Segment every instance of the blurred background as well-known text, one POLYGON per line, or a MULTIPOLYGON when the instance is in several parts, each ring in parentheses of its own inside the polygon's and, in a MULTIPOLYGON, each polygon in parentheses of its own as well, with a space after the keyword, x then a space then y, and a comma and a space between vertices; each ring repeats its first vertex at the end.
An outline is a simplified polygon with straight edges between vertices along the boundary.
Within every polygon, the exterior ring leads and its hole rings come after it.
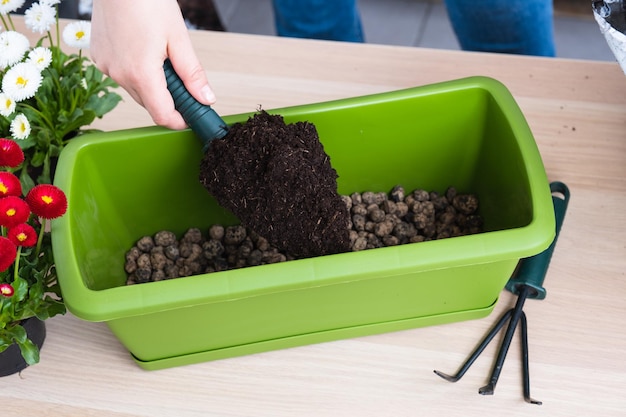
MULTIPOLYGON (((456 50, 460 48, 450 23, 442 0, 359 0, 366 41, 370 43, 407 46, 414 46, 456 50)), ((233 32, 266 35, 276 35, 271 0, 178 0, 190 27, 213 30, 225 30, 233 32)), ((555 38, 557 57, 579 59, 615 61, 615 57, 608 46, 593 16, 590 0, 554 0, 554 18, 555 38)), ((77 17, 89 18, 91 7, 91 0, 65 0, 66 8, 71 4, 78 8, 77 17)))
MULTIPOLYGON (((409 46, 415 46, 456 50, 460 49, 447 15, 443 0, 359 0, 366 41, 370 43, 409 46)), ((592 14, 591 0, 554 0, 554 12, 555 38, 557 57, 581 59, 616 61, 592 14)), ((213 0, 216 11, 225 29, 233 32, 274 35, 275 31, 272 11, 271 0, 213 0)), ((185 3, 201 3, 206 4, 206 0, 179 0, 184 9, 185 3)))

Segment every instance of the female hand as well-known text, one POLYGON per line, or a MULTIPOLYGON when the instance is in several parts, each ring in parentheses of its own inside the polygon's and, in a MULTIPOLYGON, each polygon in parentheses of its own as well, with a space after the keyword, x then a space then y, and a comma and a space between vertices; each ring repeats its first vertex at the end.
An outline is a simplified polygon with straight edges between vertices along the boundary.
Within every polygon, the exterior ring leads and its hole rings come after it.
POLYGON ((162 63, 169 57, 175 70, 189 91, 199 102, 209 105, 215 103, 215 96, 208 82, 204 71, 193 49, 187 28, 176 0, 161 0, 157 2, 153 0, 94 0, 92 14, 91 57, 98 68, 111 77, 147 110, 156 124, 174 129, 182 129, 187 126, 181 115, 175 110, 173 101, 167 88, 162 63))

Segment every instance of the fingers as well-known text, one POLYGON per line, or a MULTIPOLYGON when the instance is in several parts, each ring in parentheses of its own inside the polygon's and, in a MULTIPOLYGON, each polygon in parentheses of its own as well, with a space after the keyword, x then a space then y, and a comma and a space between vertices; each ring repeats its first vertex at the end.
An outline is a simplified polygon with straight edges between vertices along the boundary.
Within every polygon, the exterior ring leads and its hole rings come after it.
POLYGON ((180 130, 187 127, 185 122, 182 117, 175 109, 173 100, 167 87, 162 65, 159 65, 160 59, 152 59, 148 64, 135 65, 132 72, 127 72, 124 67, 118 67, 116 66, 102 69, 123 88, 126 90, 135 101, 146 109, 155 124, 172 129, 180 130))
POLYGON ((173 100, 167 88, 163 67, 164 60, 169 56, 176 71, 189 91, 199 102, 209 105, 215 103, 215 96, 207 80, 206 75, 195 53, 184 21, 176 0, 165 0, 156 8, 152 0, 135 0, 131 3, 124 0, 94 0, 92 16, 92 29, 91 52, 93 61, 103 72, 111 77, 148 111, 155 124, 174 129, 186 129, 186 124, 181 116, 175 109, 173 100))

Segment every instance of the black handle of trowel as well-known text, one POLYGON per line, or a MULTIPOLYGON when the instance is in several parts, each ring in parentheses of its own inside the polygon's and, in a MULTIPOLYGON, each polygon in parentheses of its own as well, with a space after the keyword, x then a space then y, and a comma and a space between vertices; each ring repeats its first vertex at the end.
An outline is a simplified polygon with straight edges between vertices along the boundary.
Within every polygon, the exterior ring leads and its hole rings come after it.
POLYGON ((215 111, 210 106, 202 104, 195 99, 188 91, 180 78, 176 73, 169 59, 166 59, 163 66, 167 83, 167 87, 173 98, 176 110, 180 113, 189 126, 202 142, 205 151, 210 141, 224 137, 228 131, 227 125, 215 111))
POLYGON ((531 257, 522 259, 514 273, 505 288, 517 296, 522 286, 526 286, 531 288, 527 298, 544 299, 546 295, 546 290, 542 287, 548 269, 565 215, 570 196, 569 189, 564 183, 558 182, 551 182, 550 187, 554 208, 556 224, 556 232, 554 240, 549 247, 542 252, 531 257))

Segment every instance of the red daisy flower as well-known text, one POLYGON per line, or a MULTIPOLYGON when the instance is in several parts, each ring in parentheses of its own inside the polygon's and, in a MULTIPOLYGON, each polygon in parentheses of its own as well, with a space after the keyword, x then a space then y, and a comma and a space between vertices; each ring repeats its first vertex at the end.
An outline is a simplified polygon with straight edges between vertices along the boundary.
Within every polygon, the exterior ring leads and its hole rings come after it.
POLYGON ((34 246, 37 242, 38 237, 37 233, 33 227, 26 223, 23 223, 9 229, 7 234, 7 238, 13 242, 17 246, 26 247, 30 247, 34 246))
POLYGON ((9 268, 15 261, 17 254, 17 249, 15 245, 6 237, 0 236, 0 272, 2 272, 9 268))
POLYGON ((7 172, 0 172, 0 198, 5 197, 11 195, 20 197, 22 193, 22 189, 20 181, 18 177, 11 173, 7 172))
POLYGON ((27 195, 26 200, 33 213, 45 219, 54 219, 63 215, 67 209, 67 199, 63 191, 59 188, 53 185, 47 184, 39 184, 31 189, 27 195))
POLYGON ((9 196, 0 199, 0 225, 9 228, 13 227, 21 223, 25 223, 28 219, 31 213, 31 210, 27 202, 20 198, 15 196, 9 196))
POLYGON ((0 138, 0 166, 16 167, 20 165, 24 160, 24 154, 18 143, 10 139, 4 138, 0 138))
POLYGON ((0 283, 0 295, 9 298, 14 295, 14 289, 10 284, 6 283, 2 283, 1 285, 0 283))

